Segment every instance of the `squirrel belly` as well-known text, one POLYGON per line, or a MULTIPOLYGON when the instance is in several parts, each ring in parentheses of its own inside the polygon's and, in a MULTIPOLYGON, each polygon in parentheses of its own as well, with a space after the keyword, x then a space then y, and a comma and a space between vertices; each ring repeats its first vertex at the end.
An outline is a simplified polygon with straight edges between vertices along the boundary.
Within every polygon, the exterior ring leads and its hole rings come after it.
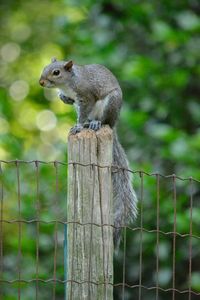
POLYGON ((101 121, 102 120, 105 108, 108 104, 109 100, 109 97, 105 97, 104 99, 96 101, 96 104, 95 102, 94 106, 89 114, 88 119, 91 120, 97 120, 101 121))
POLYGON ((65 97, 70 98, 74 100, 76 102, 78 101, 77 94, 71 87, 64 86, 60 88, 58 88, 58 90, 60 95, 64 95, 65 97))

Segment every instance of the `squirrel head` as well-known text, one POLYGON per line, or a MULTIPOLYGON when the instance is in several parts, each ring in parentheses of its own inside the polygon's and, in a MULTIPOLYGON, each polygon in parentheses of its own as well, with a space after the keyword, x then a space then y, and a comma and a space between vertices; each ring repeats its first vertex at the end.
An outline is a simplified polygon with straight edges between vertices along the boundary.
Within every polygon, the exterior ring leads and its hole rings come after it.
POLYGON ((39 82, 41 86, 49 88, 61 88, 63 85, 70 84, 72 76, 73 76, 73 63, 71 60, 66 62, 64 61, 57 61, 57 59, 56 58, 52 58, 50 64, 45 67, 41 75, 39 82))

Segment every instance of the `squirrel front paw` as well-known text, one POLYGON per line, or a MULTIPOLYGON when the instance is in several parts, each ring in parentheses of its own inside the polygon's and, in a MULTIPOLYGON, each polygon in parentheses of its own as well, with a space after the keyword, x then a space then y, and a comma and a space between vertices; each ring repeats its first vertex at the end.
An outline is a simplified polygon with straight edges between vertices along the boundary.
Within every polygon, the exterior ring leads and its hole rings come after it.
POLYGON ((63 102, 67 104, 71 104, 72 105, 75 101, 72 99, 68 97, 61 93, 60 92, 59 97, 63 102))
POLYGON ((82 124, 78 124, 76 125, 70 129, 70 134, 74 134, 78 133, 84 128, 82 124))
POLYGON ((101 125, 101 121, 93 120, 91 121, 90 121, 89 125, 89 129, 91 129, 95 131, 99 130, 100 129, 102 124, 101 125))

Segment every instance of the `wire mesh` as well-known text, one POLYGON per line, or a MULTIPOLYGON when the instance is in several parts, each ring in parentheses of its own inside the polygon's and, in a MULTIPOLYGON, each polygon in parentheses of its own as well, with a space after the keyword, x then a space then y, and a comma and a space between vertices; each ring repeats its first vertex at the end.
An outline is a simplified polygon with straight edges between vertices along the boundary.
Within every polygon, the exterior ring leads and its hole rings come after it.
MULTIPOLYGON (((96 285, 106 285, 105 278, 100 282, 94 282, 90 275, 87 281, 79 281, 66 278, 66 227, 69 223, 78 224, 82 226, 91 226, 91 238, 93 238, 93 226, 101 227, 103 236, 103 228, 107 226, 115 226, 102 222, 102 225, 96 224, 92 215, 91 222, 68 222, 66 215, 67 209, 67 163, 56 161, 51 162, 14 160, 6 161, 0 160, 0 167, 0 222, 0 299, 64 299, 66 283, 77 284, 90 283, 96 285)), ((123 240, 115 259, 115 280, 112 284, 114 288, 114 299, 137 299, 141 300, 162 299, 200 299, 200 235, 199 231, 200 209, 200 180, 190 177, 184 178, 174 174, 165 176, 161 174, 129 170, 112 166, 113 172, 131 172, 133 176, 133 184, 137 192, 139 201, 138 208, 139 212, 137 220, 128 226, 123 226, 123 240)), ((83 168, 87 166, 101 168, 106 168, 110 166, 86 165, 80 164, 83 168)), ((72 163, 75 169, 78 163, 72 163)))

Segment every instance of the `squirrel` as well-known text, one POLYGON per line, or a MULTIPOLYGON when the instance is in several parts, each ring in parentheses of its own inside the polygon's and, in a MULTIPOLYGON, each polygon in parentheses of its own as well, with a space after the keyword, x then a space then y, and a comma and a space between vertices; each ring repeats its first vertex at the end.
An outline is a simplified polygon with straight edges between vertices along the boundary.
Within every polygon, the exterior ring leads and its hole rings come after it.
POLYGON ((119 142, 115 126, 118 119, 122 103, 122 92, 119 84, 115 76, 105 66, 98 64, 78 65, 73 63, 73 61, 59 61, 55 58, 52 58, 51 63, 45 67, 41 75, 39 82, 42 87, 51 88, 57 88, 59 92, 59 97, 64 103, 74 105, 77 113, 77 123, 70 131, 73 135, 79 132, 84 128, 88 128, 97 131, 103 125, 109 125, 113 130, 113 165, 120 168, 112 173, 113 194, 114 210, 114 244, 117 249, 119 245, 121 237, 121 228, 136 218, 137 212, 137 198, 132 186, 130 172, 122 170, 130 168, 124 150, 119 142))

